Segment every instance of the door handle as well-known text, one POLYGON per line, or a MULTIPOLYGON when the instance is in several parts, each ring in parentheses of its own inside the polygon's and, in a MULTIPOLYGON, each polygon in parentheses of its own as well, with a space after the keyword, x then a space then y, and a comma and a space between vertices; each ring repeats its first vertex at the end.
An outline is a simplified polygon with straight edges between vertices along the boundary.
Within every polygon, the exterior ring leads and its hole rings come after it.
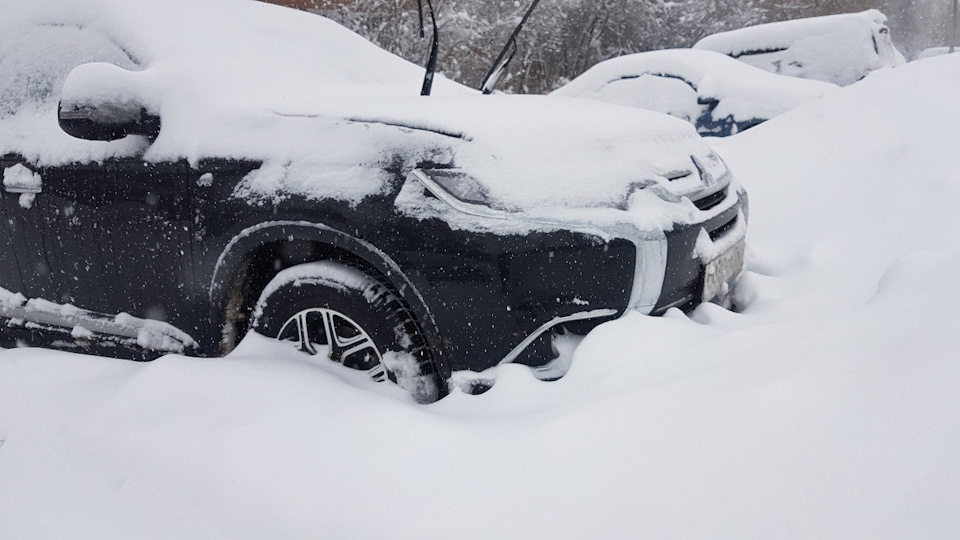
POLYGON ((38 194, 42 192, 42 179, 40 175, 20 163, 9 167, 5 168, 3 172, 3 181, 4 191, 8 193, 21 194, 38 194))

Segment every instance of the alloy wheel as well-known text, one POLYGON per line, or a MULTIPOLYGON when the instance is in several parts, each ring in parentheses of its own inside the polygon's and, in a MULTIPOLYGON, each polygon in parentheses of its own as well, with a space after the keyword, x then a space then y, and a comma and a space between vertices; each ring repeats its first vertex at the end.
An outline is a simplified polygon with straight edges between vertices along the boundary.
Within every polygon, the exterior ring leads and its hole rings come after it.
POLYGON ((288 319, 283 325, 277 336, 278 340, 296 343, 297 349, 316 356, 325 346, 329 358, 350 368, 365 371, 376 381, 386 381, 388 377, 382 363, 382 355, 366 331, 352 319, 337 311, 325 308, 311 308, 299 312, 288 319))

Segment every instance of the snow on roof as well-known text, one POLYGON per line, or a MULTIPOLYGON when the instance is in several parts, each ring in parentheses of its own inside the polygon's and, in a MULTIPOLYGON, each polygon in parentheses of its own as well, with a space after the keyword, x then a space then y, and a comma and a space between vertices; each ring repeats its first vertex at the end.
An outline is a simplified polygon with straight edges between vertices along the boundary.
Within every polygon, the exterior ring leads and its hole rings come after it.
MULTIPOLYGON (((947 54, 951 54, 950 47, 945 46, 941 47, 934 47, 928 48, 922 51, 917 55, 916 60, 920 60, 933 57, 940 56, 947 54)), ((960 50, 958 47, 954 47, 954 53, 960 50)))
POLYGON ((616 96, 624 96, 619 103, 630 105, 638 101, 644 102, 652 97, 639 95, 644 91, 640 83, 643 75, 654 75, 677 78, 692 86, 700 100, 717 100, 718 104, 711 114, 715 120, 731 116, 737 120, 769 119, 809 101, 816 100, 837 89, 836 85, 819 81, 804 80, 772 74, 737 61, 722 54, 706 50, 676 49, 637 53, 608 60, 595 65, 566 85, 554 91, 552 95, 587 98, 609 101, 608 91, 612 84, 618 86, 616 96))
POLYGON ((694 48, 720 52, 765 70, 797 77, 816 79, 843 85, 848 85, 862 78, 871 71, 885 67, 894 67, 904 63, 903 57, 892 44, 885 16, 879 10, 871 9, 864 12, 798 19, 758 25, 707 36, 695 44, 694 48))
POLYGON ((602 206, 621 203, 631 184, 691 165, 690 156, 710 153, 691 126, 662 114, 540 96, 486 96, 439 77, 432 97, 418 96, 424 70, 383 50, 324 17, 248 0, 36 0, 26 4, 17 0, 0 0, 5 17, 0 26, 0 101, 14 104, 0 114, 0 153, 16 152, 35 162, 51 164, 141 154, 148 160, 188 159, 193 162, 210 156, 263 160, 273 172, 248 185, 245 195, 281 196, 284 190, 316 197, 343 197, 354 201, 384 188, 382 164, 401 155, 410 167, 421 159, 442 157, 470 170, 496 196, 516 207, 555 206, 602 206), (134 136, 113 142, 85 141, 69 137, 58 128, 56 109, 61 85, 70 95, 89 93, 139 102, 162 118, 162 130, 155 142, 134 136))

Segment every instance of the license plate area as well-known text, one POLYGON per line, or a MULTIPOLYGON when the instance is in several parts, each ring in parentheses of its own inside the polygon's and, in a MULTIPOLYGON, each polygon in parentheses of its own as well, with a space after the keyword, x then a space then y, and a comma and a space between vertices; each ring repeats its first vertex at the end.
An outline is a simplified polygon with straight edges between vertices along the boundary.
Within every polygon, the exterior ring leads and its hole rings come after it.
POLYGON ((741 239, 739 242, 713 260, 706 264, 704 271, 704 277, 702 299, 705 303, 728 292, 728 284, 736 278, 742 271, 744 263, 745 241, 741 239))

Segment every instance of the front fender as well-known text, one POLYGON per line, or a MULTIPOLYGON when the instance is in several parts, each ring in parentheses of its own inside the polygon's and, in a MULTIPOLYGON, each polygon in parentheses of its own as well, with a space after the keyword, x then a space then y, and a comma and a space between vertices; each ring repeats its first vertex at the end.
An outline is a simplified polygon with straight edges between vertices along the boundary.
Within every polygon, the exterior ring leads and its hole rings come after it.
POLYGON ((434 354, 436 366, 445 379, 449 376, 449 367, 433 314, 420 292, 408 277, 388 255, 370 243, 349 234, 326 225, 305 221, 270 221, 244 228, 229 241, 219 256, 208 289, 210 304, 221 319, 227 307, 231 291, 230 286, 242 264, 255 250, 271 242, 301 240, 318 242, 332 246, 360 258, 373 268, 398 292, 417 318, 434 354))

